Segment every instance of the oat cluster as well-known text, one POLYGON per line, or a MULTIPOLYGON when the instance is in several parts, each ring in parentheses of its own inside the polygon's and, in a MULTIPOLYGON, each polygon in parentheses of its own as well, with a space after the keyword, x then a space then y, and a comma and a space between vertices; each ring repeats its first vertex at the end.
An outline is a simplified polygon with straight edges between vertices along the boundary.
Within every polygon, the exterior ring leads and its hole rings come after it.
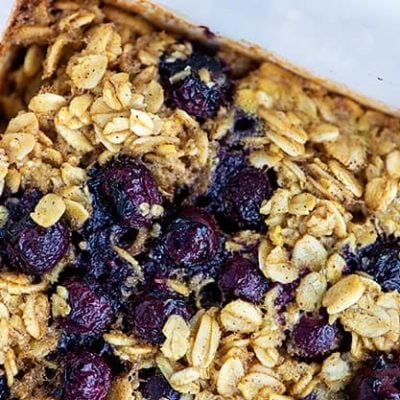
MULTIPOLYGON (((400 121, 344 98, 268 62, 259 65, 225 48, 218 53, 234 85, 213 82, 216 72, 193 59, 192 64, 170 76, 166 87, 160 75, 160 64, 190 59, 198 45, 157 29, 141 17, 100 1, 37 1, 16 21, 11 39, 17 52, 0 95, 3 124, 0 137, 0 366, 3 379, 15 398, 43 400, 72 398, 58 392, 65 348, 65 329, 90 336, 81 346, 92 346, 89 327, 95 326, 114 357, 109 363, 121 363, 108 392, 108 400, 156 399, 142 372, 155 369, 166 399, 201 400, 235 399, 239 400, 346 399, 346 390, 366 360, 376 352, 392 353, 399 350, 400 320, 400 266, 394 261, 400 232, 400 121), (142 301, 157 301, 156 312, 167 313, 156 339, 148 340, 139 332, 137 318, 127 325, 124 316, 137 287, 145 278, 147 265, 158 265, 171 248, 171 238, 156 247, 150 263, 143 255, 166 231, 162 218, 169 218, 182 188, 189 192, 187 203, 207 192, 213 184, 223 150, 240 155, 255 181, 273 170, 276 182, 265 184, 257 217, 246 227, 245 214, 221 200, 213 210, 220 225, 227 219, 231 227, 220 237, 214 222, 196 211, 185 211, 176 224, 204 224, 210 236, 207 249, 200 248, 192 259, 181 250, 174 252, 174 262, 186 268, 192 262, 202 271, 204 253, 210 258, 208 273, 171 273, 168 265, 162 279, 173 301, 190 302, 190 310, 169 311, 166 298, 151 294, 142 301), (88 182, 101 174, 89 172, 127 158, 141 162, 158 186, 157 194, 148 181, 148 198, 139 204, 141 223, 132 245, 125 247, 113 241, 109 249, 129 269, 117 272, 126 286, 111 300, 90 280, 90 301, 109 310, 118 302, 115 320, 105 331, 92 320, 88 326, 74 326, 79 310, 72 300, 72 284, 65 276, 71 264, 75 270, 83 260, 77 255, 98 243, 80 232, 97 232, 93 225, 97 196, 104 195, 105 172, 96 193, 88 182), (76 236, 60 254, 55 266, 37 276, 20 267, 22 256, 6 259, 6 240, 1 231, 14 217, 13 204, 27 189, 40 189, 40 197, 25 217, 46 241, 45 231, 67 226, 76 236), (217 281, 213 266, 237 254, 254 264, 264 284, 260 301, 253 301, 234 288, 210 305, 203 290, 217 281), (201 119, 202 102, 191 115, 189 102, 179 108, 180 97, 168 87, 200 77, 194 90, 225 89, 227 100, 217 99, 201 119), (236 123, 239 114, 259 124, 251 133, 236 123), (391 271, 374 270, 374 266, 394 262, 391 271), (319 335, 320 343, 305 343, 311 335, 319 335), (378 246, 376 251, 357 254, 370 246, 378 246), (244 218, 234 226, 231 215, 244 218), (388 256, 381 263, 380 254, 388 256)), ((125 174, 125 161, 121 161, 120 174, 125 174)), ((116 193, 106 194, 116 202, 116 193)), ((110 228, 112 238, 120 234, 110 228)), ((132 224, 130 220, 122 220, 121 225, 132 224)), ((96 278, 104 272, 95 270, 96 278)))

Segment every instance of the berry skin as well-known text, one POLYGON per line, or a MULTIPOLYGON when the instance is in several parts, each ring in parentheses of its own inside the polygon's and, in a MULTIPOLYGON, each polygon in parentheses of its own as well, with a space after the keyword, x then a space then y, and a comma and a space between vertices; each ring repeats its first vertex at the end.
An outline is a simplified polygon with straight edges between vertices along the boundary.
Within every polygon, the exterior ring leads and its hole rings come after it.
POLYGON ((227 151, 223 149, 218 152, 218 163, 212 177, 212 181, 208 195, 213 201, 217 201, 223 188, 227 185, 227 181, 239 171, 247 166, 245 155, 240 151, 227 151))
POLYGON ((135 297, 131 302, 128 308, 127 322, 127 326, 133 330, 137 336, 152 344, 162 344, 165 339, 162 330, 169 316, 174 314, 179 315, 188 321, 193 314, 193 310, 185 298, 170 290, 165 279, 157 279, 146 287, 145 292, 135 297))
POLYGON ((273 286, 278 286, 279 291, 274 303, 277 308, 278 311, 283 311, 285 310, 287 305, 294 299, 295 295, 295 291, 296 289, 299 285, 299 280, 298 282, 297 280, 293 282, 288 284, 276 284, 273 286))
POLYGON ((237 298, 254 303, 258 303, 262 301, 264 295, 269 287, 268 282, 259 269, 254 263, 240 256, 236 256, 226 261, 221 268, 218 277, 218 285, 226 300, 231 300, 237 298))
POLYGON ((162 399, 167 400, 180 400, 180 394, 171 387, 167 380, 161 372, 154 368, 147 370, 142 370, 139 378, 141 382, 139 387, 139 391, 141 392, 143 397, 147 400, 158 400, 162 399))
POLYGON ((215 116, 220 106, 228 100, 230 94, 231 84, 224 70, 221 62, 216 58, 201 52, 195 52, 185 60, 179 59, 170 62, 168 57, 163 57, 159 66, 160 80, 166 94, 167 101, 172 107, 176 107, 182 109, 191 115, 203 119, 215 116), (201 75, 203 71, 209 76, 209 82, 202 80, 201 75), (185 77, 178 79, 179 73, 183 73, 185 77))
POLYGON ((61 384, 62 392, 62 400, 104 400, 111 386, 112 377, 111 370, 102 357, 94 353, 84 350, 72 352, 65 357, 61 384))
POLYGON ((372 359, 359 369, 358 373, 350 385, 346 392, 351 400, 400 400, 400 359, 398 354, 377 353, 373 355, 372 359))
POLYGON ((93 337, 98 336, 104 333, 112 322, 114 318, 114 314, 111 304, 104 296, 97 294, 89 284, 83 280, 75 278, 68 281, 65 286, 68 291, 68 303, 71 308, 71 310, 67 317, 63 318, 60 322, 61 326, 66 333, 76 335, 84 335, 93 337))
POLYGON ((320 359, 328 356, 335 351, 339 349, 342 343, 344 334, 340 326, 336 323, 332 325, 328 324, 328 319, 326 315, 321 312, 317 314, 303 314, 298 322, 294 327, 289 337, 289 345, 288 343, 289 352, 305 360, 311 361, 320 359))
POLYGON ((266 176, 260 171, 252 167, 244 168, 228 179, 226 186, 221 190, 221 199, 224 216, 232 226, 236 226, 242 229, 247 229, 256 228, 262 224, 263 219, 260 213, 261 204, 265 200, 269 199, 272 194, 272 189, 266 176))
POLYGON ((86 254, 86 269, 89 276, 93 279, 97 281, 103 290, 112 300, 116 305, 120 305, 125 302, 135 289, 130 283, 139 281, 139 278, 130 264, 120 256, 113 248, 113 244, 118 237, 126 231, 119 226, 113 225, 96 231, 89 235, 86 254))
POLYGON ((162 344, 165 339, 165 337, 162 330, 169 316, 173 314, 179 315, 186 319, 189 319, 191 315, 191 311, 183 299, 177 298, 168 298, 165 296, 159 297, 153 294, 140 297, 133 305, 130 314, 128 318, 137 336, 150 343, 156 345, 162 344))
POLYGON ((302 399, 304 400, 318 400, 318 398, 316 394, 314 393, 312 393, 307 396, 302 399))
POLYGON ((70 233, 68 228, 63 222, 59 222, 48 228, 44 228, 37 225, 30 220, 19 221, 22 224, 9 231, 6 241, 6 249, 10 262, 23 272, 30 274, 42 274, 51 270, 66 254, 68 250, 70 233))
POLYGON ((171 221, 166 227, 165 231, 151 253, 150 260, 146 265, 145 270, 153 277, 167 277, 175 279, 185 279, 200 275, 204 278, 215 276, 221 264, 223 256, 222 246, 223 242, 223 238, 215 221, 212 215, 197 207, 185 207, 171 221))
POLYGON ((243 138, 250 137, 259 136, 263 135, 264 129, 262 121, 259 118, 252 114, 247 113, 240 109, 237 109, 234 114, 233 124, 231 130, 225 135, 221 141, 223 146, 231 147, 235 147, 240 144, 240 143, 243 138))
POLYGON ((273 288, 278 287, 278 294, 275 300, 274 304, 278 311, 278 312, 282 312, 286 310, 287 305, 294 300, 295 296, 296 290, 300 284, 301 279, 310 272, 307 267, 300 271, 299 278, 292 282, 287 284, 275 283, 273 284, 273 288))
POLYGON ((100 167, 96 167, 90 171, 91 178, 88 183, 93 196, 94 215, 92 220, 89 224, 89 230, 95 230, 108 223, 117 223, 125 227, 138 229, 150 227, 152 220, 151 212, 147 210, 156 205, 161 205, 162 199, 157 184, 149 170, 141 163, 125 158, 115 158, 100 167))
POLYGON ((25 192, 20 200, 6 202, 6 206, 9 210, 9 218, 5 226, 0 233, 0 239, 4 242, 5 246, 0 251, 4 256, 10 266, 29 274, 39 275, 50 271, 56 264, 62 260, 67 253, 70 243, 70 231, 65 223, 61 221, 48 228, 43 228, 38 225, 30 218, 29 214, 42 196, 41 192, 37 190, 29 190, 25 192))
POLYGON ((228 152, 222 149, 218 154, 218 164, 212 176, 212 181, 208 191, 197 198, 197 203, 207 208, 216 216, 221 227, 226 231, 235 231, 239 229, 251 229, 259 231, 265 231, 266 227, 260 212, 261 205, 264 200, 268 200, 272 195, 276 187, 276 179, 273 170, 265 172, 247 165, 245 155, 239 151, 234 151, 228 152))
POLYGON ((300 279, 298 279, 293 282, 286 284, 276 283, 272 286, 277 287, 278 287, 278 295, 275 300, 274 304, 276 307, 278 311, 284 311, 289 303, 294 300, 295 296, 295 292, 300 283, 300 279))
POLYGON ((0 400, 6 400, 10 398, 10 391, 7 385, 6 377, 4 373, 3 375, 0 375, 0 400))
POLYGON ((177 219, 173 221, 168 230, 164 239, 164 247, 167 254, 173 261, 176 265, 189 267, 193 264, 204 262, 214 257, 218 250, 219 239, 217 226, 213 218, 200 210, 193 208, 186 208, 177 219))
POLYGON ((373 244, 358 250, 356 254, 349 252, 347 248, 344 251, 344 256, 350 272, 361 271, 365 272, 373 277, 375 281, 379 283, 385 291, 395 290, 400 291, 400 240, 393 237, 379 237, 373 244))

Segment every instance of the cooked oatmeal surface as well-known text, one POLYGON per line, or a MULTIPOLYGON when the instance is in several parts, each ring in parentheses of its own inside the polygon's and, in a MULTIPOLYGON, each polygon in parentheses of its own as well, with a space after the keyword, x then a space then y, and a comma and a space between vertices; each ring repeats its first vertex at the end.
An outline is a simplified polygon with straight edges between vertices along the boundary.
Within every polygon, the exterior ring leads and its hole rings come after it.
POLYGON ((393 399, 400 395, 396 382, 399 377, 400 291, 400 198, 398 194, 400 171, 400 120, 362 106, 268 62, 258 64, 226 49, 211 48, 158 30, 142 18, 99 1, 35 1, 17 18, 11 38, 16 53, 0 96, 2 122, 0 146, 0 399, 190 400, 393 399))

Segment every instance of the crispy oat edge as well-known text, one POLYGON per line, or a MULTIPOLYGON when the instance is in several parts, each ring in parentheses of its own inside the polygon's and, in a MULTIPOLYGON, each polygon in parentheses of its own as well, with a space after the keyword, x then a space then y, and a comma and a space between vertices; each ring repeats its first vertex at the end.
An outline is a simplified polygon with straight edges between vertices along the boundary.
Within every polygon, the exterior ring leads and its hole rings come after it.
MULTIPOLYGON (((368 107, 400 118, 400 108, 393 107, 383 102, 366 96, 353 90, 345 85, 317 75, 262 47, 244 40, 236 41, 226 37, 212 34, 203 26, 198 25, 164 7, 149 0, 102 0, 107 4, 116 6, 122 9, 142 15, 152 23, 159 28, 181 34, 191 39, 214 43, 224 47, 229 48, 256 61, 269 61, 301 77, 319 84, 329 90, 352 99, 368 107)), ((10 67, 15 49, 8 40, 12 37, 17 20, 22 18, 28 22, 30 17, 30 6, 35 4, 35 0, 16 0, 13 10, 4 29, 0 43, 0 92, 2 91, 8 70, 10 67)))
POLYGON ((393 107, 383 102, 366 96, 353 90, 349 87, 338 82, 319 76, 308 70, 291 62, 283 57, 260 46, 243 40, 237 41, 218 35, 210 37, 207 30, 204 26, 200 26, 188 20, 187 18, 149 0, 103 0, 105 3, 119 7, 142 15, 158 27, 166 30, 181 34, 189 38, 218 44, 226 48, 229 48, 237 52, 257 61, 269 61, 301 77, 319 84, 329 90, 352 99, 367 107, 398 117, 400 117, 400 108, 393 107))

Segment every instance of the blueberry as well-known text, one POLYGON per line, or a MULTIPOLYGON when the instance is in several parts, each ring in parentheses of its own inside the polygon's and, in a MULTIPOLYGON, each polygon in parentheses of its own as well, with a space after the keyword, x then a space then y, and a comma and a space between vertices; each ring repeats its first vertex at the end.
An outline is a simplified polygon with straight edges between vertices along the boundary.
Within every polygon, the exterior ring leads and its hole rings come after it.
POLYGON ((228 147, 237 146, 243 138, 250 137, 259 136, 263 135, 264 129, 262 121, 256 116, 252 114, 247 113, 240 109, 236 109, 234 114, 232 127, 228 133, 223 137, 222 142, 223 145, 228 147))
POLYGON ((239 171, 228 180, 226 185, 221 192, 222 211, 224 216, 233 226, 237 226, 242 229, 257 228, 263 221, 260 211, 261 205, 264 200, 268 200, 272 194, 272 188, 267 178, 263 172, 252 167, 246 167, 239 171))
POLYGON ((268 289, 268 282, 259 269, 258 266, 249 260, 239 256, 236 256, 226 261, 221 268, 218 277, 218 285, 226 300, 230 300, 237 298, 254 303, 258 303, 262 301, 264 295, 268 289))
POLYGON ((211 184, 209 190, 197 199, 198 203, 207 207, 217 216, 219 221, 224 229, 230 231, 234 231, 240 229, 253 229, 262 231, 266 229, 260 210, 262 202, 270 198, 276 186, 276 180, 272 170, 264 172, 247 165, 245 158, 243 153, 238 151, 231 152, 223 151, 219 151, 218 156, 219 162, 213 174, 211 184))
POLYGON ((112 322, 114 315, 111 303, 103 296, 95 292, 93 288, 85 281, 81 279, 75 278, 68 281, 65 285, 68 291, 68 303, 71 309, 70 313, 60 321, 61 326, 66 333, 75 335, 98 336, 104 333, 112 322))
POLYGON ((43 192, 36 188, 27 189, 14 197, 10 197, 5 200, 5 205, 9 212, 9 218, 13 223, 24 218, 32 212, 39 201, 43 196, 43 192))
POLYGON ((241 170, 247 166, 245 155, 242 151, 228 151, 224 149, 220 149, 217 154, 218 158, 218 163, 212 177, 212 182, 210 187, 209 194, 213 199, 214 201, 218 201, 221 192, 226 185, 229 179, 234 176, 237 172, 241 170))
POLYGON ((115 251, 114 246, 115 242, 126 230, 117 225, 113 225, 96 231, 90 234, 87 244, 87 249, 85 253, 87 273, 97 281, 108 296, 113 299, 113 302, 120 304, 124 303, 129 296, 134 292, 135 288, 131 283, 139 282, 140 278, 130 264, 125 260, 115 251))
POLYGON ((343 341, 344 333, 338 322, 331 325, 329 324, 327 315, 322 312, 311 314, 303 314, 300 318, 299 322, 294 326, 292 331, 289 336, 288 348, 290 352, 304 360, 318 360, 327 356, 339 349, 343 341))
POLYGON ((294 282, 287 284, 275 284, 272 286, 277 287, 278 287, 278 294, 275 300, 274 304, 276 307, 278 311, 283 311, 285 310, 287 305, 294 299, 295 295, 295 291, 298 286, 299 286, 299 282, 295 281, 294 282))
POLYGON ((88 239, 87 246, 87 259, 90 266, 89 272, 97 278, 101 277, 103 275, 108 275, 110 271, 118 265, 120 261, 118 254, 114 251, 113 246, 112 239, 115 233, 119 231, 119 227, 116 224, 109 227, 106 227, 91 234, 88 239))
POLYGON ((218 229, 213 217, 198 209, 190 207, 183 210, 178 218, 173 221, 169 227, 167 232, 163 240, 163 245, 167 254, 173 261, 176 265, 189 267, 194 264, 203 263, 213 258, 216 254, 218 250, 219 240, 219 236, 218 229))
POLYGON ((204 278, 215 277, 224 256, 223 251, 223 238, 215 221, 213 216, 201 209, 196 207, 184 207, 171 221, 167 226, 157 245, 154 248, 151 255, 153 266, 151 269, 156 276, 169 277, 175 279, 186 279, 201 275, 204 278))
POLYGON ((112 376, 111 371, 109 367, 102 357, 94 353, 84 350, 77 352, 71 352, 65 357, 64 366, 61 382, 62 396, 62 400, 104 400, 111 386, 112 376))
POLYGON ((375 281, 379 283, 385 291, 395 290, 400 291, 400 242, 398 238, 381 236, 373 244, 358 250, 356 254, 349 252, 347 248, 344 251, 344 256, 350 272, 361 271, 365 272, 373 277, 375 281))
POLYGON ((226 102, 230 94, 231 84, 221 62, 215 57, 196 51, 186 59, 179 59, 171 61, 167 55, 163 57, 159 65, 160 80, 166 94, 168 103, 173 107, 176 107, 184 110, 193 116, 201 118, 206 118, 215 116, 221 105, 226 102), (201 71, 207 71, 209 78, 209 82, 202 80, 201 75, 201 71), (183 73, 183 77, 179 78, 179 73, 183 73))
POLYGON ((397 353, 392 354, 376 353, 371 360, 361 367, 349 387, 346 391, 349 395, 349 399, 356 400, 400 400, 400 359, 397 353))
POLYGON ((180 400, 180 394, 171 387, 167 380, 158 369, 152 368, 147 370, 141 370, 141 373, 139 375, 140 382, 139 390, 144 398, 147 400, 158 400, 162 399, 167 400, 180 400))
POLYGON ((0 400, 6 400, 10 398, 10 391, 7 385, 6 377, 4 373, 1 375, 0 376, 0 400))
POLYGON ((150 293, 139 296, 133 300, 128 317, 128 322, 138 337, 152 344, 162 344, 165 339, 162 330, 169 316, 174 314, 179 315, 188 320, 192 314, 192 310, 183 298, 175 294, 169 293, 167 290, 150 290, 150 293))
POLYGON ((30 218, 29 213, 32 211, 42 195, 41 191, 35 190, 31 190, 24 193, 21 199, 11 199, 5 204, 9 211, 9 218, 5 226, 0 233, 0 237, 5 245, 1 252, 4 256, 10 266, 15 267, 23 272, 31 274, 42 274, 51 270, 56 264, 62 260, 67 253, 70 242, 70 231, 65 223, 61 221, 48 228, 43 228, 38 225, 30 218))
POLYGON ((124 157, 120 157, 112 160, 100 167, 96 167, 90 171, 89 188, 93 194, 94 218, 88 225, 92 225, 91 229, 97 229, 111 220, 113 223, 117 223, 126 227, 138 229, 149 227, 152 222, 152 216, 150 211, 150 207, 156 205, 161 205, 162 199, 157 184, 149 170, 142 164, 124 157))
POLYGON ((298 279, 293 282, 286 284, 282 284, 278 283, 274 284, 274 287, 278 287, 278 294, 275 300, 274 304, 276 307, 278 311, 284 311, 289 303, 294 300, 295 296, 295 292, 300 283, 300 279, 298 279))
POLYGON ((317 396, 315 395, 317 394, 312 393, 303 398, 303 400, 318 400, 317 396))
POLYGON ((144 268, 146 275, 152 277, 167 277, 175 279, 186 279, 200 275, 204 278, 215 277, 223 258, 223 238, 215 221, 212 215, 197 207, 185 207, 177 214, 172 215, 167 223, 163 234, 151 251, 149 260, 144 264, 144 268))
POLYGON ((306 267, 300 271, 299 278, 292 282, 287 284, 275 283, 273 284, 273 288, 278 288, 278 294, 275 300, 274 304, 279 312, 285 311, 288 304, 294 300, 296 292, 296 290, 300 284, 301 278, 305 276, 306 274, 310 272, 306 267))
POLYGON ((26 219, 24 221, 20 221, 20 225, 14 227, 9 230, 6 239, 6 247, 7 257, 12 266, 15 266, 23 272, 31 274, 42 274, 51 270, 66 254, 68 250, 70 233, 68 228, 63 222, 59 222, 48 228, 44 228, 37 225, 30 220, 26 219))

